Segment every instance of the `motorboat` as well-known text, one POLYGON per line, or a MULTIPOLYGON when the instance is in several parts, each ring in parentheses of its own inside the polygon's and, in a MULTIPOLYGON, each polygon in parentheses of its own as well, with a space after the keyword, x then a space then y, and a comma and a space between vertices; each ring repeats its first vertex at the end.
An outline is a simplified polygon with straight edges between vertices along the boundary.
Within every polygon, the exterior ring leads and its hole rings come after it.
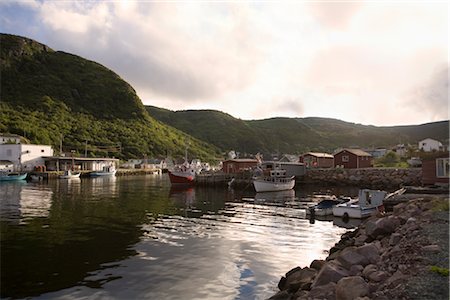
POLYGON ((1 172, 0 175, 0 181, 11 181, 22 180, 26 180, 28 173, 15 173, 1 172))
POLYGON ((310 217, 319 216, 326 216, 333 215, 333 207, 339 204, 341 204, 349 201, 351 199, 349 198, 329 198, 321 201, 315 205, 309 206, 306 210, 306 214, 312 216, 310 217))
POLYGON ((170 170, 168 170, 169 177, 171 184, 193 184, 195 179, 196 173, 195 169, 192 168, 191 169, 189 165, 182 164, 184 165, 178 166, 170 170))
POLYGON ((359 191, 358 198, 352 201, 335 205, 332 209, 334 216, 346 218, 355 218, 360 219, 365 218, 370 216, 378 211, 383 211, 384 209, 383 202, 386 197, 387 193, 386 191, 363 189, 359 191))
POLYGON ((116 170, 114 166, 105 166, 99 171, 94 171, 90 173, 90 177, 109 176, 113 176, 115 175, 117 170, 116 170))
POLYGON ((270 170, 270 175, 268 176, 255 177, 253 180, 253 184, 256 192, 263 192, 280 191, 293 189, 295 185, 295 176, 287 177, 286 174, 286 170, 280 169, 270 170))
POLYGON ((72 171, 70 170, 66 170, 63 175, 61 175, 57 176, 61 179, 68 179, 79 178, 81 174, 80 172, 76 173, 72 173, 72 171))

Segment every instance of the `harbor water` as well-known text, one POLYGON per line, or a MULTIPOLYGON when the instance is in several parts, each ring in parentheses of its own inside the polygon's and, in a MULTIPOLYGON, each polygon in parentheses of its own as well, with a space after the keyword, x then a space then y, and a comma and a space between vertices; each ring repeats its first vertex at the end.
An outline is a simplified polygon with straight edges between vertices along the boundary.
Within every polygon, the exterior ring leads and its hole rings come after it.
POLYGON ((345 223, 339 219, 308 220, 304 209, 325 195, 357 196, 358 190, 349 188, 338 190, 322 187, 299 186, 290 191, 256 194, 251 187, 238 189, 211 187, 198 187, 172 188, 167 175, 156 175, 71 179, 34 182, 21 181, 0 183, 1 253, 1 298, 9 299, 265 299, 276 293, 278 280, 291 268, 308 266, 315 259, 323 259, 328 255, 327 251, 339 240, 341 235, 358 223, 345 223))

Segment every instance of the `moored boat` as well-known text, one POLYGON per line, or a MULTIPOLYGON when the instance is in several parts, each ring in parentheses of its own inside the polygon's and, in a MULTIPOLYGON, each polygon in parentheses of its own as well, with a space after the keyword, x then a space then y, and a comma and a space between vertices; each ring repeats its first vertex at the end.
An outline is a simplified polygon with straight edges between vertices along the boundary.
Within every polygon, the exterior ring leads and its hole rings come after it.
POLYGON ((72 171, 70 170, 66 170, 63 175, 59 175, 59 178, 62 179, 68 179, 79 178, 81 173, 80 172, 76 173, 72 173, 72 171))
POLYGON ((104 166, 102 170, 98 171, 94 171, 90 173, 91 178, 92 177, 107 176, 113 176, 115 175, 117 170, 116 170, 114 166, 104 166))
POLYGON ((193 184, 195 179, 195 170, 185 165, 183 165, 170 170, 168 170, 169 177, 171 184, 193 184))
POLYGON ((384 210, 383 201, 388 193, 384 191, 364 189, 359 191, 358 199, 346 203, 338 204, 333 207, 333 215, 338 217, 349 218, 356 218, 360 219, 365 218, 370 216, 378 211, 384 210))
POLYGON ((10 173, 2 172, 4 173, 0 173, 0 181, 11 181, 20 180, 24 180, 26 179, 28 174, 26 173, 10 173))
POLYGON ((348 200, 350 199, 342 198, 338 198, 334 199, 330 198, 331 199, 325 199, 321 201, 317 204, 309 207, 305 210, 307 215, 311 215, 311 217, 318 216, 326 216, 333 215, 333 207, 339 204, 350 201, 348 200))
POLYGON ((270 176, 258 177, 254 178, 253 183, 256 192, 265 192, 278 191, 289 190, 295 187, 295 176, 287 177, 286 175, 286 171, 280 169, 270 170, 270 176))

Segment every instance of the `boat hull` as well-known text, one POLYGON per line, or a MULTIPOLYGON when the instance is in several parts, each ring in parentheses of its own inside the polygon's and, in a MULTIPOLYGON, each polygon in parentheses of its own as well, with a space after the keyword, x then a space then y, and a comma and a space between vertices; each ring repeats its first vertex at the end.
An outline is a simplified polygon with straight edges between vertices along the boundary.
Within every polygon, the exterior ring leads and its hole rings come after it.
POLYGON ((291 179, 284 182, 261 180, 255 179, 253 182, 256 192, 265 192, 278 191, 289 190, 293 188, 295 184, 295 179, 291 179))
POLYGON ((109 176, 114 176, 116 173, 116 169, 115 171, 109 172, 99 171, 91 172, 90 175, 92 177, 109 176))
POLYGON ((169 171, 168 174, 169 174, 170 182, 173 184, 193 184, 194 182, 195 176, 191 173, 183 172, 169 171))
POLYGON ((80 178, 80 173, 76 173, 78 174, 64 175, 60 175, 59 178, 62 179, 69 179, 80 178))
POLYGON ((0 177, 0 181, 12 181, 21 180, 25 180, 27 176, 27 173, 23 173, 25 174, 10 175, 12 174, 1 176, 0 177))
POLYGON ((363 208, 357 205, 346 206, 342 206, 338 205, 334 207, 333 208, 333 215, 337 217, 345 217, 361 219, 365 218, 370 216, 378 210, 377 207, 363 208))

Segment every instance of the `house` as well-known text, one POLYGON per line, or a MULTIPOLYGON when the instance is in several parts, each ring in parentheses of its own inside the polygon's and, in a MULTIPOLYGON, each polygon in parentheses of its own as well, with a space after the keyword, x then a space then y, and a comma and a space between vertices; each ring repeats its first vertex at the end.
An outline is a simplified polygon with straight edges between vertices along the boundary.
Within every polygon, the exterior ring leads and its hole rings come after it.
POLYGON ((266 162, 262 162, 261 167, 263 171, 266 171, 264 173, 268 174, 270 172, 266 170, 272 170, 278 168, 282 169, 286 171, 286 176, 295 176, 297 177, 305 175, 306 171, 306 167, 304 163, 296 162, 291 162, 269 161, 264 161, 266 162))
POLYGON ((442 143, 436 140, 429 138, 427 138, 419 142, 419 150, 422 150, 426 152, 439 151, 443 147, 442 143))
POLYGON ((445 153, 438 153, 435 157, 427 159, 422 161, 422 185, 448 185, 449 183, 450 176, 449 153, 447 152, 445 153))
POLYGON ((20 142, 21 137, 17 135, 11 134, 0 134, 0 144, 19 144, 20 142))
POLYGON ((298 155, 284 154, 286 155, 284 155, 277 161, 282 162, 286 162, 297 163, 299 162, 299 158, 298 155))
POLYGON ((45 161, 44 157, 53 156, 53 149, 48 145, 21 144, 11 144, 0 144, 0 160, 6 160, 12 162, 14 171, 32 171, 35 167, 44 165, 45 161))
POLYGON ((310 152, 303 154, 299 157, 299 161, 305 164, 307 168, 330 168, 334 167, 334 156, 330 154, 326 153, 313 152, 310 152))
POLYGON ((334 167, 353 168, 368 168, 373 166, 373 161, 372 156, 368 153, 360 149, 343 149, 338 152, 334 154, 334 167))
POLYGON ((256 167, 258 163, 258 160, 254 159, 229 159, 222 162, 222 169, 224 173, 237 173, 256 167))

